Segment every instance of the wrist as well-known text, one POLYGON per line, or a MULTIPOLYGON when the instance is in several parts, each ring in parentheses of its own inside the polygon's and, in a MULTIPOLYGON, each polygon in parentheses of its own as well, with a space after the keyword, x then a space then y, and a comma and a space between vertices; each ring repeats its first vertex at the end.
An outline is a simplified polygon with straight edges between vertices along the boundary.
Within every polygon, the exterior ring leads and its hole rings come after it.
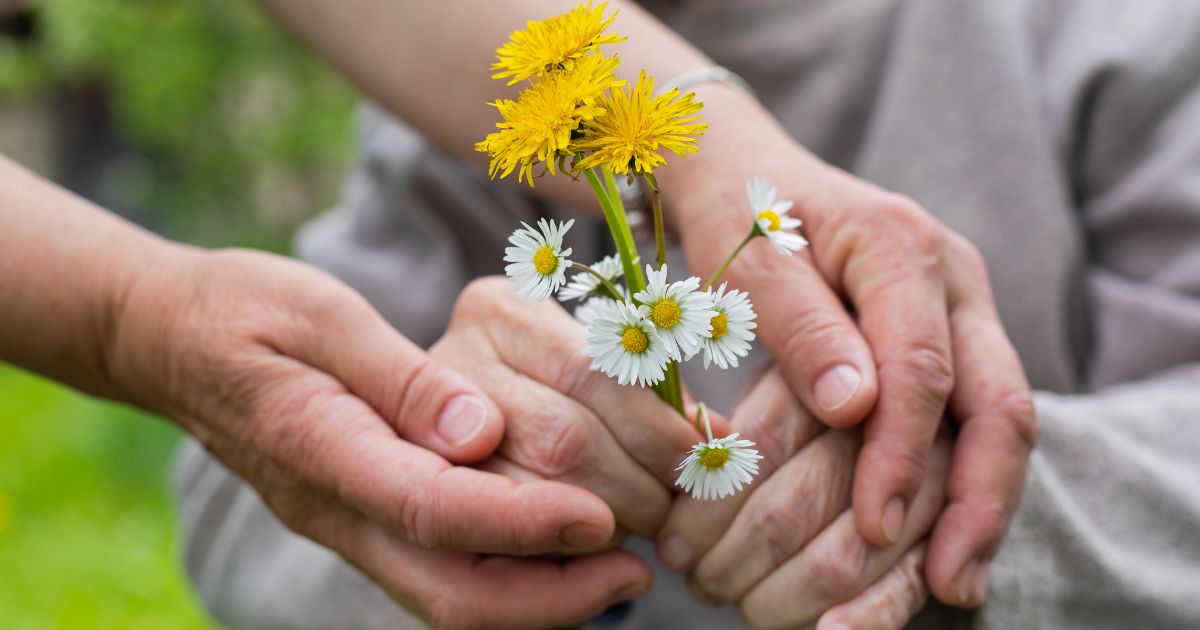
POLYGON ((774 181, 781 178, 796 179, 798 175, 824 164, 796 143, 768 110, 748 91, 738 86, 722 82, 709 82, 693 86, 698 98, 705 106, 701 113, 702 120, 711 125, 701 140, 700 151, 683 159, 676 159, 660 170, 659 178, 664 192, 664 213, 669 224, 688 250, 697 249, 706 259, 710 254, 715 260, 693 260, 699 269, 707 271, 721 261, 720 257, 745 237, 754 224, 745 196, 745 182, 753 176, 766 176, 774 181), (688 247, 689 242, 705 243, 705 247, 688 247))
POLYGON ((98 301, 96 321, 102 322, 98 344, 102 364, 101 383, 107 397, 159 413, 170 414, 161 391, 171 348, 171 332, 193 284, 191 270, 207 255, 205 251, 171 242, 151 234, 135 247, 127 249, 138 253, 127 257, 120 269, 114 270, 109 287, 98 301))

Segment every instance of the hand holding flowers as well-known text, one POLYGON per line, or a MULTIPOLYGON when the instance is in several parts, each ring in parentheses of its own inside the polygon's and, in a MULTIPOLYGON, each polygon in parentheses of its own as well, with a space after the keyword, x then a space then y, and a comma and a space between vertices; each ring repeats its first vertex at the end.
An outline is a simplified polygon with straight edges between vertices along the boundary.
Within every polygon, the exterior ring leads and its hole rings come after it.
POLYGON ((859 531, 875 545, 891 546, 911 515, 912 501, 928 469, 935 435, 946 418, 960 426, 954 449, 949 499, 931 538, 925 573, 931 592, 944 603, 971 608, 985 601, 988 566, 1020 501, 1030 452, 1039 430, 1022 364, 1003 330, 980 251, 910 199, 889 192, 823 162, 795 142, 748 94, 719 84, 698 87, 713 115, 722 117, 705 135, 705 152, 664 170, 659 178, 675 192, 664 208, 677 230, 691 268, 701 272, 721 266, 724 248, 737 246, 743 217, 741 176, 765 174, 796 204, 788 213, 802 219, 813 248, 785 259, 761 242, 748 245, 724 276, 752 295, 771 295, 771 300, 755 300, 759 337, 805 407, 827 426, 844 428, 863 424, 867 438, 857 461, 853 504, 859 531))
MULTIPOLYGON (((914 513, 913 502, 930 463, 930 450, 946 409, 964 426, 952 470, 950 503, 931 541, 927 575, 932 591, 944 602, 969 606, 980 604, 986 591, 987 564, 1020 497, 1026 461, 1038 430, 1022 368, 998 320, 979 252, 911 201, 888 193, 825 164, 794 143, 768 113, 747 95, 716 85, 707 100, 723 107, 717 149, 660 173, 639 171, 637 161, 623 168, 645 181, 654 201, 656 235, 662 235, 663 212, 659 174, 675 193, 670 209, 693 268, 725 274, 730 258, 712 250, 719 243, 741 253, 751 239, 733 240, 730 227, 741 224, 731 209, 741 204, 729 177, 768 174, 801 202, 797 214, 807 221, 809 235, 823 245, 811 254, 775 262, 762 247, 746 249, 748 263, 734 267, 728 276, 744 291, 770 290, 771 300, 758 303, 764 341, 804 405, 829 426, 848 427, 867 419, 867 440, 859 460, 855 486, 855 520, 866 539, 883 546, 894 544, 914 513)), ((571 105, 571 133, 556 122, 553 142, 524 142, 537 148, 525 158, 506 156, 525 169, 517 177, 532 177, 534 163, 545 163, 547 172, 569 171, 584 158, 570 150, 597 116, 587 99, 571 105)), ((623 209, 615 192, 614 164, 582 172, 597 195, 611 229, 630 294, 644 289, 623 209)), ((771 204, 753 209, 756 229, 773 245, 787 247, 788 238, 771 238, 771 233, 784 231, 786 210, 771 204)), ((556 42, 583 55, 599 50, 594 34, 583 40, 572 33, 596 33, 595 29, 559 28, 556 42)), ((679 386, 669 362, 657 391, 669 401, 679 386)), ((591 322, 603 313, 603 298, 591 298, 579 309, 591 322)), ((480 147, 502 161, 507 144, 492 135, 480 147)), ((537 140, 548 135, 526 124, 525 137, 537 140)), ((641 144, 636 136, 625 140, 649 152, 664 144, 641 144)), ((541 67, 544 74, 570 65, 550 61, 541 67)), ((517 131, 505 122, 498 132, 517 131)), ((688 155, 687 144, 673 147, 688 155)), ((696 120, 678 121, 675 129, 696 120)))
MULTIPOLYGON (((748 184, 753 219, 746 238, 702 288, 699 277, 670 282, 666 265, 661 193, 653 171, 667 162, 660 151, 665 148, 682 157, 698 151, 697 138, 707 127, 696 116, 702 105, 676 89, 655 95, 653 80, 643 71, 631 89, 612 74, 619 62, 598 50, 601 46, 623 39, 603 33, 613 18, 588 2, 565 14, 529 24, 499 49, 495 77, 530 81, 517 101, 501 100, 495 103, 504 120, 476 148, 491 155, 490 175, 503 177, 517 171, 518 180, 534 185, 534 167, 541 164, 550 176, 560 171, 585 175, 603 209, 621 265, 619 275, 611 257, 591 268, 569 259, 572 249, 563 247, 563 238, 573 222, 539 221, 536 229, 527 225, 515 232, 506 251, 506 272, 522 296, 539 301, 560 290, 567 267, 581 269, 564 298, 586 299, 587 353, 593 368, 625 385, 652 386, 661 398, 683 414, 683 398, 677 365, 703 352, 706 366, 731 367, 748 352, 755 325, 753 307, 744 292, 710 288, 746 244, 756 236, 766 236, 784 254, 795 252, 807 242, 792 231, 800 222, 785 215, 790 202, 776 202, 774 188, 759 179, 748 184), (644 277, 615 178, 617 174, 644 179, 651 194, 655 220, 657 265, 646 265, 644 277), (627 288, 612 284, 622 274, 627 288)), ((733 437, 714 439, 702 404, 695 423, 704 424, 708 439, 693 448, 676 483, 697 496, 722 499, 751 481, 759 457, 751 442, 733 437)))

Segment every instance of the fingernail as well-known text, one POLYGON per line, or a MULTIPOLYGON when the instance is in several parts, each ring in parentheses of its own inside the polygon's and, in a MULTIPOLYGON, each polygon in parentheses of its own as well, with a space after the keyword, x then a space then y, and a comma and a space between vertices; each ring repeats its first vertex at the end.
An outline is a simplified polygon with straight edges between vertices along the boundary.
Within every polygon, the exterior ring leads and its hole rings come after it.
POLYGON ((487 409, 484 403, 479 397, 472 395, 460 395, 447 402, 436 422, 436 431, 442 439, 453 446, 463 446, 476 437, 486 425, 487 409))
MULTIPOLYGON (((966 605, 970 603, 977 581, 977 576, 980 565, 979 561, 972 560, 966 566, 959 575, 958 582, 958 595, 961 604, 966 605)), ((986 586, 986 578, 984 586, 986 586)))
POLYGON ((897 542, 902 534, 904 524, 905 510, 904 501, 899 497, 894 497, 886 504, 882 521, 882 526, 885 536, 891 544, 897 542))
POLYGON ((862 382, 862 376, 856 368, 848 364, 840 364, 828 370, 819 377, 814 386, 814 397, 819 407, 826 411, 834 411, 846 405, 858 390, 862 382))
POLYGON ((617 590, 613 596, 611 601, 618 602, 624 602, 644 595, 648 591, 647 584, 638 582, 626 585, 617 590))
POLYGON ((593 547, 603 544, 609 538, 606 530, 592 523, 578 522, 569 525, 560 530, 559 537, 561 543, 568 547, 593 547))
POLYGON ((673 570, 680 571, 686 568, 690 563, 692 559, 692 548, 686 541, 677 536, 672 536, 662 541, 659 546, 659 554, 664 564, 669 568, 673 570))

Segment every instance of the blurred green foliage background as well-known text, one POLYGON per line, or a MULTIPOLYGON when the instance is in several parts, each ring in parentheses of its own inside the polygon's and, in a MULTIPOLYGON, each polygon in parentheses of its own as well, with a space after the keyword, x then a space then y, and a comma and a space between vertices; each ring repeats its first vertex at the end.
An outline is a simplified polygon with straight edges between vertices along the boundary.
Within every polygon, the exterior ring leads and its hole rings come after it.
MULTIPOLYGON (((294 227, 332 202, 350 150, 353 95, 329 70, 291 42, 248 0, 40 0, 14 8, 12 0, 0 0, 0 152, 132 219, 176 239, 211 246, 240 245, 285 252, 294 227)), ((167 485, 171 454, 181 436, 170 424, 129 409, 88 399, 0 364, 0 627, 7 629, 78 628, 212 628, 190 590, 179 563, 176 528, 167 485)))

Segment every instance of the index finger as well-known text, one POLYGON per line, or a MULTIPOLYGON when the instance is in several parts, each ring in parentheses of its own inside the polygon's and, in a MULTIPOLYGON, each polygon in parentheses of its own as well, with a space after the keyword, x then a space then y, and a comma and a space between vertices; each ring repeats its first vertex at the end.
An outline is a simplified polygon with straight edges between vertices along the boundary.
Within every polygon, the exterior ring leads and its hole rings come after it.
POLYGON ((872 352, 841 301, 810 261, 806 252, 779 260, 761 260, 755 265, 755 256, 779 257, 765 241, 747 247, 748 258, 747 273, 730 272, 730 281, 753 296, 767 296, 755 302, 761 324, 758 331, 765 347, 770 351, 806 408, 831 427, 848 427, 860 422, 876 401, 879 386, 872 352))
MULTIPOLYGON (((836 427, 852 426, 862 421, 875 403, 877 391, 875 364, 871 350, 837 294, 813 263, 812 253, 806 250, 790 256, 781 255, 762 237, 749 243, 723 276, 734 287, 748 292, 755 305, 759 325, 756 332, 776 361, 804 405, 825 424, 836 427)), ((689 230, 682 232, 689 262, 698 272, 711 273, 723 256, 734 250, 745 233, 728 229, 728 218, 714 213, 695 217, 689 230)), ((826 202, 803 199, 797 202, 797 213, 807 216, 806 209, 826 202)), ((815 240, 811 247, 816 249, 832 246, 815 240)))
MULTIPOLYGON (((875 352, 880 383, 879 399, 864 427, 864 444, 858 463, 853 500, 856 521, 864 537, 877 546, 895 543, 904 529, 910 505, 926 473, 929 455, 955 380, 946 289, 940 255, 940 227, 931 227, 923 220, 896 218, 881 225, 911 226, 911 233, 893 233, 887 246, 876 249, 879 240, 869 239, 868 250, 846 262, 847 289, 860 314, 860 326, 875 352)), ((914 213, 924 212, 916 208, 893 213, 914 213)))

